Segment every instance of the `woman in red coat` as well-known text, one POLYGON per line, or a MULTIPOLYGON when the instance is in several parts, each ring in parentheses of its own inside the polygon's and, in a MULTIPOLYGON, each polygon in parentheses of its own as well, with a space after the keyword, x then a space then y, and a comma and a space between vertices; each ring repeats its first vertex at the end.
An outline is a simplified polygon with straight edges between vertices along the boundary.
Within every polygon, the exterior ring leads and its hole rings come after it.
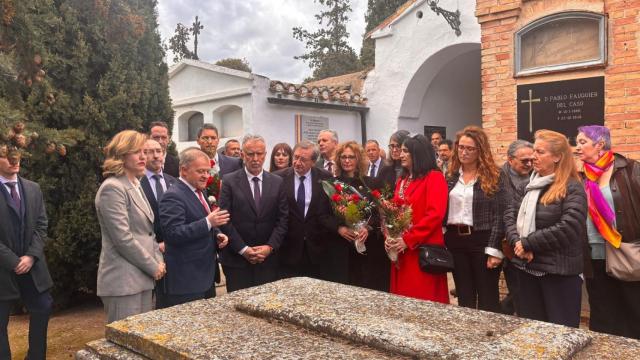
POLYGON ((401 199, 411 205, 412 211, 412 225, 402 237, 394 242, 387 242, 386 249, 395 249, 398 253, 398 261, 391 266, 391 293, 427 300, 435 301, 448 304, 449 300, 446 274, 431 274, 420 271, 418 260, 418 246, 425 244, 444 246, 442 226, 446 211, 448 191, 447 184, 443 175, 438 168, 433 148, 424 135, 417 135, 405 140, 401 148, 401 164, 403 168, 403 173, 397 183, 394 196, 396 200, 401 199))

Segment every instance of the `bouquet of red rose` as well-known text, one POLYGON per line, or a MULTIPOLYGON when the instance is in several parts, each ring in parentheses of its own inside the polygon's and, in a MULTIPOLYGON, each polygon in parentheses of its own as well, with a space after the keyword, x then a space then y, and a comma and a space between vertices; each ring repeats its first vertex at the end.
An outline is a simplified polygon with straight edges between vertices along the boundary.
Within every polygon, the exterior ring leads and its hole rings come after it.
POLYGON ((220 194, 222 184, 220 174, 220 170, 218 166, 214 165, 214 161, 210 159, 211 165, 209 172, 209 177, 207 181, 206 188, 207 193, 208 197, 207 199, 212 211, 217 208, 217 200, 220 194))
MULTIPOLYGON (((367 224, 371 215, 374 206, 372 202, 365 197, 352 186, 337 180, 326 180, 322 182, 324 190, 331 200, 332 207, 335 214, 343 220, 347 226, 357 233, 363 229, 367 224)), ((354 242, 357 251, 362 254, 367 250, 363 240, 354 242)))
MULTIPOLYGON (((397 197, 393 197, 393 194, 388 191, 383 194, 377 190, 373 190, 371 194, 375 201, 380 213, 383 233, 385 236, 385 242, 389 243, 393 243, 405 233, 412 226, 412 207, 405 201, 397 197)), ((388 256, 393 263, 398 260, 398 253, 394 250, 387 251, 388 256)))

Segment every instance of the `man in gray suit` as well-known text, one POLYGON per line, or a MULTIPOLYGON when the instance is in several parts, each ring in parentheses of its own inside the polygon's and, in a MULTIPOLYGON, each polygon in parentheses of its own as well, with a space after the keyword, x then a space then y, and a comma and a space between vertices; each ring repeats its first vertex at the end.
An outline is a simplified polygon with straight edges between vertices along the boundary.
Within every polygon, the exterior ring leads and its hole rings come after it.
POLYGON ((49 291, 53 284, 47 267, 44 251, 48 223, 41 190, 37 184, 18 176, 20 168, 20 156, 17 152, 8 153, 6 146, 0 148, 0 225, 0 359, 11 359, 7 330, 11 308, 15 300, 22 299, 30 314, 28 359, 45 359, 48 321, 52 306, 52 300, 49 291))
POLYGON ((229 235, 229 245, 222 251, 221 260, 227 282, 227 288, 229 292, 266 283, 277 280, 279 272, 276 253, 282 244, 287 231, 288 206, 282 178, 262 170, 266 156, 266 146, 263 137, 255 135, 246 135, 243 140, 243 154, 245 167, 224 176, 222 180, 222 187, 219 204, 222 209, 228 210, 231 216, 231 222, 222 227, 222 231, 229 235))

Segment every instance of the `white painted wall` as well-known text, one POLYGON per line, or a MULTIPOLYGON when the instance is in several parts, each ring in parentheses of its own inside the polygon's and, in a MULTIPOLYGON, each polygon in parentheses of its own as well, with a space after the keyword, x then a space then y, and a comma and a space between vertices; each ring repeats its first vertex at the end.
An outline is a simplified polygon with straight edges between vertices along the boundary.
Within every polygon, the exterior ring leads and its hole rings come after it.
POLYGON ((447 138, 454 140, 455 133, 468 125, 481 125, 481 92, 480 49, 459 56, 444 66, 430 83, 428 88, 422 100, 422 105, 418 119, 406 118, 400 118, 399 126, 410 131, 423 133, 425 125, 446 127, 447 138))
MULTIPOLYGON (((173 75, 169 81, 170 93, 174 105, 175 117, 172 139, 176 142, 178 151, 190 146, 198 146, 195 141, 178 141, 186 128, 186 121, 195 112, 202 112, 205 123, 212 123, 218 127, 221 136, 220 147, 230 138, 240 139, 244 135, 249 133, 263 136, 267 143, 268 156, 270 156, 272 147, 279 142, 285 142, 293 146, 295 142, 295 114, 328 117, 329 127, 337 131, 341 141, 348 140, 361 141, 360 113, 335 110, 316 109, 300 106, 287 106, 268 103, 267 98, 275 96, 269 89, 270 79, 252 73, 251 80, 191 66, 187 67, 173 75), (219 94, 208 99, 205 94, 219 94), (228 90, 239 90, 236 94, 228 90), (192 89, 199 89, 198 93, 192 89)), ((264 167, 269 168, 268 160, 264 167)))
MULTIPOLYGON (((253 101, 254 105, 252 119, 247 126, 250 132, 263 136, 267 142, 268 158, 270 158, 272 149, 275 144, 282 142, 289 143, 292 147, 295 143, 295 115, 300 114, 312 116, 321 116, 329 118, 329 127, 337 131, 340 141, 353 140, 361 141, 360 116, 357 112, 351 112, 334 110, 316 109, 304 107, 288 106, 267 103, 267 97, 275 97, 275 94, 269 91, 269 78, 259 77, 254 75, 255 85, 253 93, 253 101)), ((269 159, 264 166, 269 168, 269 159)))
POLYGON ((422 105, 426 92, 435 77, 450 61, 467 52, 480 48, 480 27, 474 14, 476 6, 474 0, 465 0, 442 2, 438 5, 449 10, 454 10, 457 2, 461 13, 461 36, 457 37, 443 17, 435 14, 424 0, 419 0, 413 8, 405 12, 404 16, 388 27, 373 34, 376 42, 376 61, 375 70, 370 72, 365 83, 364 93, 368 100, 370 111, 367 127, 371 138, 378 140, 382 144, 387 144, 390 134, 403 126, 410 125, 421 132, 425 123, 418 125, 421 120, 422 105), (423 18, 416 17, 417 11, 422 11, 423 18))

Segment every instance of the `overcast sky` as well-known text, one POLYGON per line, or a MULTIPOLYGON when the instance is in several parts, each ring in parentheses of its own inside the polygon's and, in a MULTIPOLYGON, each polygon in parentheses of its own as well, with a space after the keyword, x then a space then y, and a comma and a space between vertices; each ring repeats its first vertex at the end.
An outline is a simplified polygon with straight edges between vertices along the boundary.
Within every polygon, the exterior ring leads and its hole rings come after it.
MULTIPOLYGON (((314 17, 322 7, 311 0, 159 0, 159 16, 160 30, 163 41, 167 42, 172 35, 177 23, 182 23, 187 26, 191 26, 197 14, 204 28, 199 38, 198 53, 201 60, 212 63, 218 60, 231 57, 247 59, 255 73, 279 80, 293 82, 300 82, 306 77, 311 75, 311 71, 305 62, 292 58, 305 52, 303 43, 293 38, 292 28, 298 26, 311 30, 315 29, 319 26, 314 17)), ((351 0, 352 11, 348 28, 351 46, 359 53, 365 26, 364 16, 366 9, 366 0, 351 0)), ((169 56, 167 62, 171 65, 173 56, 169 56)))

